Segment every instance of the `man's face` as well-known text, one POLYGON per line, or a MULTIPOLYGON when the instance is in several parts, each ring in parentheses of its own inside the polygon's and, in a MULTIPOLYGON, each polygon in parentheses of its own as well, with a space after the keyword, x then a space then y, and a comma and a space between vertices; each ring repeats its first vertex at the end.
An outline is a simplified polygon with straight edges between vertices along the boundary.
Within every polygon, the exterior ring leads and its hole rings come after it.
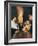
POLYGON ((29 20, 32 21, 32 15, 29 15, 29 20))

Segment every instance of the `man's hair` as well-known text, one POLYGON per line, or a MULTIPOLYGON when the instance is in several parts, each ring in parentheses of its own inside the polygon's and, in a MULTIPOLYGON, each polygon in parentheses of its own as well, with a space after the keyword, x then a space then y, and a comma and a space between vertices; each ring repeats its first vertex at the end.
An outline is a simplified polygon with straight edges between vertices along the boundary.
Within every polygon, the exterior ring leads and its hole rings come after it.
POLYGON ((16 16, 11 16, 11 20, 14 20, 12 19, 16 16))

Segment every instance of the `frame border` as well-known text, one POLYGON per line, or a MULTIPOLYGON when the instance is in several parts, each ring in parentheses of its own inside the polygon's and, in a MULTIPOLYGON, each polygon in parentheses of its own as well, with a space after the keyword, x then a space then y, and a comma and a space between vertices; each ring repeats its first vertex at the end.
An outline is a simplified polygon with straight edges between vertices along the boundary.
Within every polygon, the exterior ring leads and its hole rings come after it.
POLYGON ((31 44, 32 43, 33 44, 33 43, 37 43, 37 2, 29 2, 29 1, 27 2, 27 1, 4 1, 4 43, 5 45, 9 45, 10 44, 11 45, 11 44, 31 44), (33 4, 36 4, 36 9, 35 10, 36 11, 35 14, 36 14, 35 25, 36 26, 35 30, 36 30, 36 32, 35 32, 35 37, 36 37, 35 39, 35 42, 33 41, 33 42, 17 42, 17 43, 8 43, 8 3, 11 2, 13 3, 14 2, 14 3, 33 3, 33 4), (5 21, 6 21, 6 29, 5 29, 5 21), (7 17, 5 18, 5 16, 7 17), (6 15, 5 12, 6 12, 6 15), (6 19, 6 20, 5 20, 6 19), (6 33, 5 33, 6 32, 6 33))

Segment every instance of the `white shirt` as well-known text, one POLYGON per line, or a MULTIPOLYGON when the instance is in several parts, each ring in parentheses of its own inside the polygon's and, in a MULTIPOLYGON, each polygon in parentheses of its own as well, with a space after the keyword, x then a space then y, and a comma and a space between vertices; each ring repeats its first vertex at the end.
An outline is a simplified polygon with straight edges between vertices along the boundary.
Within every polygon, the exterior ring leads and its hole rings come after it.
POLYGON ((16 24, 14 20, 11 20, 11 28, 18 29, 20 28, 18 27, 16 26, 18 26, 17 22, 16 24))

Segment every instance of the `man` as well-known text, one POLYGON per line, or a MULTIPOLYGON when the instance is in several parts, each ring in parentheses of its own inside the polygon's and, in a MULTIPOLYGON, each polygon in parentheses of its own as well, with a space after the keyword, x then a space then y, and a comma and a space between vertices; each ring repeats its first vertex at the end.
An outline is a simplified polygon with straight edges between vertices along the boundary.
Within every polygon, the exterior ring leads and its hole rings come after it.
POLYGON ((17 29, 19 29, 18 24, 16 22, 16 17, 12 17, 11 24, 11 35, 13 38, 13 34, 16 32, 18 32, 17 29))
POLYGON ((32 14, 29 14, 29 17, 28 17, 31 24, 30 32, 32 33, 32 14))

